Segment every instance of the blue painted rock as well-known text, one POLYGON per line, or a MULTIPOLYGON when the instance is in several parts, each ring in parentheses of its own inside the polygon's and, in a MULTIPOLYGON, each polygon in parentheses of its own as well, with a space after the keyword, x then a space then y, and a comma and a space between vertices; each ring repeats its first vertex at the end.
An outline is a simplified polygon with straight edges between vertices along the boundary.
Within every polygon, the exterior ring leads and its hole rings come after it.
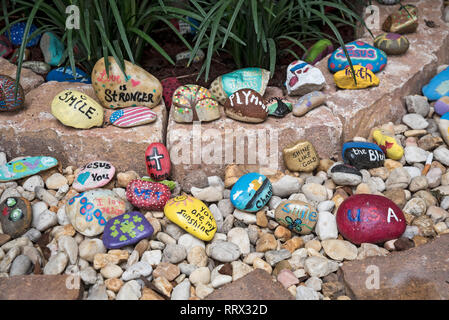
POLYGON ((230 199, 234 207, 240 210, 250 212, 256 212, 262 209, 272 197, 272 186, 270 181, 265 176, 255 172, 243 175, 234 185, 231 190, 230 199))
POLYGON ((426 86, 424 86, 422 90, 424 95, 429 99, 427 100, 433 101, 438 100, 444 96, 449 96, 449 67, 438 74, 433 78, 431 80, 426 86))
POLYGON ((300 60, 296 60, 289 64, 287 68, 286 75, 286 80, 285 84, 287 91, 289 95, 298 95, 302 96, 313 91, 318 91, 322 89, 326 83, 326 82, 322 73, 321 70, 305 62, 300 60))
POLYGON ((307 203, 297 200, 285 200, 280 203, 277 207, 275 211, 275 218, 277 222, 286 227, 290 230, 302 235, 310 234, 313 230, 317 222, 318 217, 318 213, 316 209, 307 203))
POLYGON ((0 166, 0 182, 5 182, 17 180, 30 176, 49 169, 55 167, 58 163, 57 159, 52 157, 38 156, 36 157, 27 157, 12 161, 0 166))
POLYGON ((375 38, 374 42, 374 46, 384 51, 388 55, 400 55, 404 53, 408 50, 409 46, 409 42, 407 38, 401 34, 393 33, 384 33, 375 38))
POLYGON ((129 107, 129 108, 118 110, 112 113, 109 119, 110 123, 115 126, 125 128, 138 126, 150 123, 155 121, 158 115, 150 109, 146 107, 129 107))
POLYGON ((304 55, 302 60, 312 65, 314 65, 321 60, 334 51, 333 46, 331 41, 327 39, 321 39, 314 44, 304 55))
POLYGON ((126 196, 129 201, 136 207, 146 210, 161 211, 164 207, 166 203, 170 198, 171 194, 169 187, 163 184, 155 182, 151 182, 140 180, 132 180, 128 185, 126 189, 126 196))
POLYGON ((340 204, 336 217, 338 230, 343 236, 354 244, 369 243, 382 243, 386 241, 399 238, 404 233, 406 226, 405 216, 399 207, 392 201, 386 197, 375 195, 354 195, 349 197, 340 204))
POLYGON ((0 205, 0 223, 2 227, 3 233, 10 235, 12 238, 16 238, 20 236, 28 230, 31 224, 32 218, 32 210, 30 202, 27 199, 19 197, 7 197, 0 205))
POLYGON ((152 226, 145 217, 139 212, 133 211, 135 212, 129 212, 113 218, 106 223, 102 239, 104 246, 108 249, 115 249, 134 244, 141 240, 149 237, 153 234, 154 230, 152 226))
MULTIPOLYGON (((374 73, 376 73, 384 69, 387 63, 387 57, 386 53, 381 50, 374 47, 364 42, 360 41, 354 41, 345 45, 346 49, 351 60, 353 65, 360 65, 365 67, 370 70, 374 73)), ((349 63, 342 48, 340 47, 332 54, 328 61, 328 67, 330 71, 334 73, 338 71, 343 70, 349 65, 349 63)))
POLYGON ((0 57, 6 58, 13 52, 13 48, 11 43, 8 38, 2 35, 0 35, 0 57))
POLYGON ((151 143, 147 148, 145 153, 145 157, 147 169, 147 173, 149 174, 151 178, 157 181, 164 180, 168 178, 170 174, 171 169, 171 165, 169 153, 166 147, 161 143, 151 143))
MULTIPOLYGON (((20 22, 11 26, 10 30, 11 32, 10 39, 12 44, 16 46, 20 46, 24 37, 26 24, 25 22, 20 22)), ((42 36, 38 35, 33 38, 29 40, 25 47, 29 47, 34 46, 38 44, 41 37, 42 36)), ((37 27, 33 24, 32 24, 29 31, 28 36, 28 37, 37 30, 37 27)), ((8 38, 9 33, 7 30, 5 34, 8 38)))
POLYGON ((442 137, 448 146, 449 146, 449 112, 448 112, 440 118, 439 127, 442 137))
POLYGON ((265 104, 263 98, 257 91, 250 89, 241 89, 229 96, 224 105, 225 112, 227 116, 235 120, 252 123, 258 123, 262 122, 266 120, 268 116, 268 109, 265 104))
POLYGON ((290 102, 286 99, 278 97, 273 97, 265 101, 265 104, 268 109, 268 115, 270 116, 279 117, 279 118, 283 117, 292 111, 292 103, 290 102))
POLYGON ((69 82, 84 83, 88 84, 92 83, 90 78, 85 72, 78 68, 76 68, 75 72, 77 73, 73 74, 71 67, 59 67, 61 68, 54 69, 48 73, 46 77, 46 81, 69 82))
POLYGON ((365 142, 346 142, 343 146, 342 153, 342 157, 345 163, 347 163, 359 169, 369 169, 373 168, 382 167, 385 159, 385 155, 381 148, 377 144, 365 142))
POLYGON ((442 97, 435 103, 434 108, 435 112, 439 115, 442 116, 448 112, 449 112, 449 97, 447 96, 443 96, 445 97, 442 97))
POLYGON ((23 90, 20 84, 18 86, 17 98, 15 95, 15 90, 16 86, 15 79, 4 75, 0 75, 0 111, 15 111, 23 108, 24 103, 25 99, 23 90))
POLYGON ((43 33, 40 43, 40 47, 43 54, 45 62, 52 66, 58 66, 61 61, 64 51, 64 46, 60 39, 50 32, 43 33))
POLYGON ((76 176, 72 186, 76 191, 81 192, 102 187, 110 182, 114 176, 115 172, 115 168, 110 162, 104 161, 93 161, 83 166, 76 176))
POLYGON ((415 32, 417 28, 419 23, 418 18, 418 8, 413 5, 408 4, 403 6, 401 5, 398 11, 394 12, 387 17, 382 26, 382 29, 387 32, 392 32, 402 34, 411 33, 415 32))
POLYGON ((329 174, 334 183, 338 185, 349 186, 356 186, 362 182, 362 175, 358 169, 352 166, 345 164, 336 164, 329 169, 329 174))

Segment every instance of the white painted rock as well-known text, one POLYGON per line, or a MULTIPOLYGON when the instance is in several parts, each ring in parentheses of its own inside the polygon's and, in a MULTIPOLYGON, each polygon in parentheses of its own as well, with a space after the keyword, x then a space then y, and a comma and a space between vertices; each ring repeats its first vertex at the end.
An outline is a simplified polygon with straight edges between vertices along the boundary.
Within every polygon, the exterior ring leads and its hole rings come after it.
POLYGON ((110 182, 113 177, 115 173, 115 168, 110 162, 104 161, 93 161, 82 167, 75 179, 72 186, 76 191, 81 192, 97 188, 104 186, 110 182))
POLYGON ((288 66, 287 71, 287 76, 285 84, 289 95, 304 95, 313 91, 321 90, 326 84, 325 79, 322 73, 318 68, 314 67, 303 61, 298 60, 293 62, 288 66))

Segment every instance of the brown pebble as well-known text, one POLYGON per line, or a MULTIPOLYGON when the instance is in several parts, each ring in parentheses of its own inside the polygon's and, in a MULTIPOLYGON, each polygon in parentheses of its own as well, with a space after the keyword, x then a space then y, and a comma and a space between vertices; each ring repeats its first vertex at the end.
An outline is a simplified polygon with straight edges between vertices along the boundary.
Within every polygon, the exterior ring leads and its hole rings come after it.
POLYGON ((415 247, 415 243, 411 239, 404 237, 402 237, 400 238, 394 242, 394 246, 397 251, 404 251, 409 249, 415 247))
POLYGON ((227 275, 232 276, 233 268, 231 263, 225 263, 219 271, 218 269, 218 273, 225 275, 227 275))

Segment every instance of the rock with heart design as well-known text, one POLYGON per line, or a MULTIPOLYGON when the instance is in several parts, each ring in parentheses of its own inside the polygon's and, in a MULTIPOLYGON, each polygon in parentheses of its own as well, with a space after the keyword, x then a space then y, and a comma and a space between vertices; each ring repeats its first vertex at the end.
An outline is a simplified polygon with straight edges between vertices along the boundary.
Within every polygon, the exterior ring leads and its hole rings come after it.
POLYGON ((448 112, 440 118, 439 125, 439 129, 442 137, 448 146, 449 146, 449 112, 448 112))
POLYGON ((208 241, 212 240, 217 230, 217 225, 213 215, 207 206, 200 200, 186 194, 170 199, 166 204, 164 208, 164 214, 168 219, 192 235, 204 241, 208 241))
POLYGON ((17 180, 30 176, 49 169, 54 167, 58 164, 58 160, 52 157, 40 156, 35 157, 26 157, 9 162, 5 164, 0 165, 0 182, 5 182, 17 180))
POLYGON ((75 74, 70 67, 60 67, 55 69, 54 69, 49 72, 46 77, 46 81, 69 82, 80 83, 91 84, 91 78, 82 70, 75 66, 75 74))
POLYGON ((287 91, 289 95, 304 95, 313 91, 319 91, 325 86, 326 82, 321 70, 301 60, 296 60, 291 63, 287 68, 286 75, 286 80, 285 84, 287 91))
POLYGON ((169 187, 161 183, 145 181, 136 179, 131 181, 127 186, 126 191, 126 197, 135 207, 150 211, 161 211, 164 207, 166 203, 170 198, 171 194, 169 187))
POLYGON ((385 134, 380 130, 374 130, 373 133, 373 138, 377 145, 380 147, 387 157, 393 160, 400 160, 404 154, 404 150, 402 146, 398 143, 394 137, 389 136, 385 134))
POLYGON ((145 154, 145 158, 146 162, 147 172, 153 180, 159 181, 161 180, 165 180, 169 177, 171 169, 171 165, 169 153, 167 149, 164 144, 160 143, 151 143, 147 148, 145 154))
POLYGON ((359 89, 363 89, 374 86, 378 86, 380 82, 379 78, 370 70, 362 66, 354 65, 354 74, 348 65, 344 70, 339 71, 334 74, 334 80, 337 86, 342 89, 347 89, 352 90, 359 89), (354 80, 354 76, 355 74, 356 82, 354 80))
POLYGON ((181 84, 177 78, 175 77, 170 77, 163 80, 161 80, 161 82, 163 89, 163 97, 167 110, 171 109, 173 95, 177 88, 181 86, 181 84))
POLYGON ((16 86, 15 79, 5 75, 0 75, 0 112, 5 111, 14 111, 22 109, 25 101, 24 92, 22 86, 18 83, 17 97, 15 94, 16 86))
POLYGON ((396 33, 385 33, 376 37, 374 41, 374 46, 382 50, 389 55, 399 55, 403 54, 408 50, 409 46, 409 40, 404 36, 400 34, 396 33))
POLYGON ((110 123, 115 126, 125 128, 138 126, 154 122, 157 118, 157 114, 149 108, 145 107, 129 107, 124 109, 118 110, 112 113, 109 119, 110 123))
POLYGON ((402 34, 412 33, 416 31, 419 23, 418 18, 418 8, 413 5, 408 4, 403 6, 400 6, 399 10, 389 15, 382 25, 382 29, 387 32, 390 32, 402 34))
POLYGON ((293 114, 298 117, 303 116, 303 115, 317 107, 321 106, 326 100, 326 95, 320 91, 315 91, 307 94, 303 96, 294 104, 293 109, 293 114))
POLYGON ((268 116, 268 109, 264 102, 263 97, 259 93, 254 90, 250 89, 241 89, 230 95, 226 101, 224 106, 226 115, 231 118, 235 120, 252 123, 258 123, 262 122, 266 120, 268 116))
POLYGON ((31 224, 32 218, 32 210, 30 202, 27 199, 19 197, 7 197, 0 205, 0 224, 2 227, 3 233, 7 234, 13 238, 17 238, 26 232, 29 228, 31 224))
POLYGON ((81 192, 102 187, 110 182, 114 176, 115 172, 115 168, 110 162, 97 160, 99 161, 93 161, 83 166, 79 172, 76 176, 72 186, 76 191, 81 192))
POLYGON ((435 112, 439 115, 442 116, 447 113, 449 112, 449 96, 443 96, 435 103, 434 108, 435 112))
POLYGON ((202 121, 206 122, 215 120, 220 118, 219 103, 213 96, 209 90, 198 85, 188 84, 175 89, 177 90, 173 93, 172 102, 172 115, 174 120, 179 123, 190 123, 194 121, 202 121))
POLYGON ((354 244, 369 243, 382 243, 386 241, 399 238, 404 233, 406 226, 405 216, 399 207, 391 200, 383 196, 376 195, 358 194, 349 197, 342 202, 338 209, 336 217, 338 230, 343 236, 354 244))
POLYGON ((383 166, 385 158, 385 154, 379 146, 373 143, 365 142, 354 142, 350 141, 343 144, 342 153, 342 157, 345 163, 349 164, 360 170, 363 169, 369 169, 381 167, 383 166))
POLYGON ((162 97, 162 86, 158 79, 140 67, 128 61, 124 60, 125 77, 118 64, 113 57, 108 57, 109 65, 109 73, 107 75, 104 58, 101 58, 94 66, 91 77, 94 90, 101 103, 104 107, 114 109, 130 107, 143 106, 151 108, 155 107, 160 104, 162 97))
POLYGON ((449 67, 442 71, 432 78, 430 82, 422 88, 423 94, 427 97, 429 101, 434 101, 439 99, 445 96, 449 96, 449 67))
POLYGON ((104 117, 104 110, 102 106, 98 104, 95 100, 81 92, 68 89, 57 94, 51 104, 51 113, 63 124, 67 126, 79 129, 88 129, 94 127, 98 127, 103 125, 104 117))
POLYGON ((234 207, 240 210, 250 212, 256 212, 262 209, 268 202, 271 199, 273 192, 271 183, 267 177, 261 174, 255 172, 251 172, 240 177, 231 189, 230 200, 234 207))
POLYGON ((314 65, 318 62, 323 59, 329 54, 331 54, 334 50, 333 51, 333 46, 331 41, 327 39, 322 39, 318 41, 304 54, 303 59, 306 62, 312 65, 314 65))
POLYGON ((102 239, 104 246, 108 249, 117 249, 125 246, 134 244, 143 239, 150 237, 155 230, 142 213, 135 211, 131 212, 128 212, 108 220, 105 227, 102 239))
POLYGON ((281 118, 288 114, 288 113, 292 111, 292 103, 286 99, 284 98, 277 97, 273 97, 265 101, 265 104, 268 109, 268 115, 276 117, 281 118))
POLYGON ((303 235, 310 234, 313 230, 317 222, 318 218, 318 212, 314 207, 307 203, 297 200, 285 200, 280 203, 276 208, 275 213, 275 220, 282 225, 286 227, 290 230, 296 233, 303 235))
POLYGON ((283 149, 283 156, 284 162, 288 170, 295 172, 310 172, 317 168, 320 160, 318 155, 313 145, 309 141, 301 140, 290 145, 283 149))

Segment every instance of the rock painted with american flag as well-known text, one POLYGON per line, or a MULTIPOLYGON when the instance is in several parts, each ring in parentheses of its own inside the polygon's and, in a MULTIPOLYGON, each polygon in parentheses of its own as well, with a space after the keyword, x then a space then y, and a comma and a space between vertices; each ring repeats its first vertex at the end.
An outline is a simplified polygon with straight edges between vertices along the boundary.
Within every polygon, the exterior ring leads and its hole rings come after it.
POLYGON ((125 128, 138 126, 154 122, 157 118, 157 114, 149 108, 145 107, 129 107, 129 108, 118 110, 112 113, 109 120, 112 125, 125 128))

